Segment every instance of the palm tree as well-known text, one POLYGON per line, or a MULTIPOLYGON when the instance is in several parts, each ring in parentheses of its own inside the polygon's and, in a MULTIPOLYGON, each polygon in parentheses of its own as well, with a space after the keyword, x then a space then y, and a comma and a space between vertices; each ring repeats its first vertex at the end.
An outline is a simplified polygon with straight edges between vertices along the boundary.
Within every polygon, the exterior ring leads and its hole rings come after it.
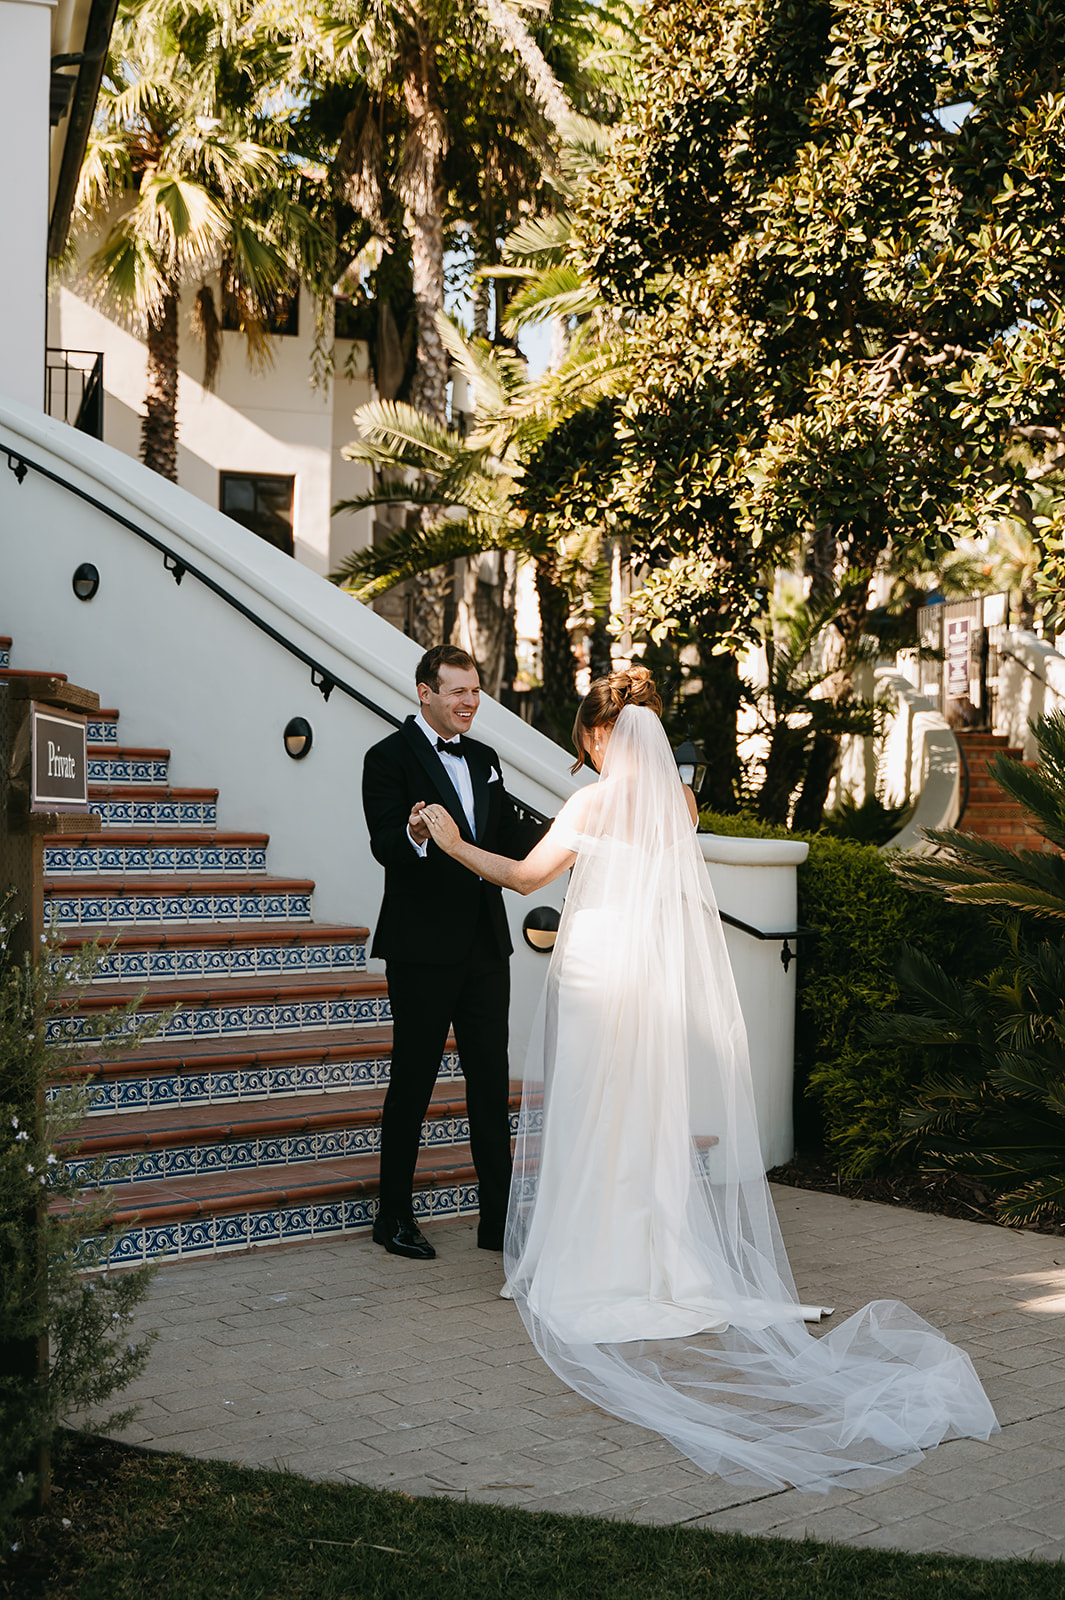
MULTIPOLYGON (((331 158, 332 226, 337 242, 337 278, 370 242, 391 257, 410 249, 415 353, 410 386, 392 391, 440 426, 446 422, 449 361, 437 324, 444 307, 444 254, 447 235, 461 229, 477 266, 499 262, 500 242, 522 212, 553 194, 560 126, 570 113, 572 92, 583 105, 598 79, 580 59, 604 25, 595 0, 562 0, 536 37, 506 0, 336 0, 308 16, 299 0, 288 0, 279 28, 300 38, 293 71, 308 104, 296 121, 302 141, 336 152, 331 158), (563 89, 548 57, 567 83, 563 89)), ((442 638, 450 574, 419 573, 415 579, 414 631, 426 644, 442 638)), ((496 336, 501 340, 506 284, 497 285, 496 336)), ((389 309, 381 304, 380 317, 390 324, 389 309)))
MULTIPOLYGON (((756 814, 765 822, 786 825, 795 792, 802 785, 819 735, 870 736, 876 731, 877 709, 864 699, 849 696, 837 700, 822 693, 834 672, 813 665, 812 658, 827 629, 832 626, 847 600, 845 592, 817 605, 801 602, 773 620, 765 633, 766 685, 755 688, 745 686, 767 741, 762 784, 756 802, 756 814)), ((817 829, 822 818, 808 815, 794 822, 799 829, 817 829)), ((804 797, 801 791, 796 806, 797 817, 804 797)), ((855 574, 855 581, 864 583, 865 574, 855 574)))
MULTIPOLYGON (((271 64, 263 42, 250 26, 248 0, 122 0, 76 202, 83 230, 105 221, 106 237, 82 270, 94 295, 147 337, 148 379, 141 452, 144 463, 174 482, 177 476, 178 307, 182 285, 198 278, 205 284, 197 299, 201 331, 207 344, 206 381, 212 381, 217 359, 219 322, 205 280, 217 271, 234 302, 251 351, 264 355, 268 322, 296 277, 319 284, 328 279, 330 241, 301 194, 309 176, 287 164, 280 149, 262 141, 262 110, 271 88, 271 64)), ((285 65, 273 62, 273 84, 285 65)))
MULTIPOLYGON (((521 358, 480 341, 467 342, 443 316, 438 323, 442 340, 475 395, 474 427, 463 437, 408 405, 377 401, 355 413, 361 437, 344 450, 346 456, 369 463, 379 478, 369 493, 338 505, 335 510, 358 510, 368 505, 416 503, 427 514, 420 523, 353 555, 331 576, 364 602, 418 573, 488 550, 510 552, 533 559, 541 618, 544 695, 549 714, 559 723, 575 698, 575 661, 568 626, 571 608, 566 586, 595 567, 594 537, 586 531, 559 536, 550 516, 531 509, 523 502, 529 491, 529 466, 559 425, 565 402, 608 394, 619 373, 601 351, 574 350, 565 368, 538 383, 527 382, 521 358)), ((498 664, 489 664, 485 679, 494 687, 499 678, 498 664)))

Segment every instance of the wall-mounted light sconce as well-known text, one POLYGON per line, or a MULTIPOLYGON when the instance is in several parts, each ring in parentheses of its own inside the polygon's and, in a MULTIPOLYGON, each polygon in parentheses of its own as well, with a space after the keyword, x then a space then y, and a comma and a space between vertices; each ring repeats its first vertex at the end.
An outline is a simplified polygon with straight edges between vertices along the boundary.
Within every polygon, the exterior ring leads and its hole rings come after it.
POLYGON ((72 583, 73 591, 78 599, 82 601, 90 601, 98 591, 100 580, 99 572, 95 565, 86 562, 79 565, 73 575, 72 583))
POLYGON ((284 731, 284 743, 287 754, 294 760, 301 760, 309 753, 313 740, 313 731, 309 722, 304 717, 294 717, 288 723, 284 731))
POLYGON ((560 920, 560 912, 553 907, 542 906, 532 909, 524 918, 522 928, 523 936, 528 946, 538 953, 550 953, 555 943, 560 920))

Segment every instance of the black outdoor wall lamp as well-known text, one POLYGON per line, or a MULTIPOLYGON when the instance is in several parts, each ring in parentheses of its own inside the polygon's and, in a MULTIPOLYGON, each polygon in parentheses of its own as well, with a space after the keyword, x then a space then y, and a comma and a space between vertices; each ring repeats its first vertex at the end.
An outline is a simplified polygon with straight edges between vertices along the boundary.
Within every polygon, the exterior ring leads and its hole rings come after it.
POLYGON ((560 912, 549 905, 533 908, 525 917, 522 926, 523 936, 527 945, 538 953, 550 953, 556 941, 560 918, 560 912))
POLYGON ((284 743, 287 754, 294 760, 301 760, 309 753, 313 740, 313 731, 309 722, 304 717, 294 717, 287 724, 284 731, 284 743))
POLYGON ((95 565, 87 562, 78 566, 73 575, 72 583, 73 591, 78 599, 82 601, 90 601, 98 591, 100 580, 99 572, 95 565))

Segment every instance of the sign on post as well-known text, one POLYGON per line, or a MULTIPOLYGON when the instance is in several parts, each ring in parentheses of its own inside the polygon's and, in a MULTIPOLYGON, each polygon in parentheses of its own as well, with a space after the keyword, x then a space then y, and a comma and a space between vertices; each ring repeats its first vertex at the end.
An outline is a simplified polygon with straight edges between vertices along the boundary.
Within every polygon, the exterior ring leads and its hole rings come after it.
POLYGON ((947 621, 945 648, 946 664, 946 694, 948 698, 964 698, 969 695, 970 683, 970 636, 971 618, 963 617, 947 621))
POLYGON ((31 783, 30 812, 75 812, 88 810, 87 729, 85 717, 32 702, 31 707, 31 783))

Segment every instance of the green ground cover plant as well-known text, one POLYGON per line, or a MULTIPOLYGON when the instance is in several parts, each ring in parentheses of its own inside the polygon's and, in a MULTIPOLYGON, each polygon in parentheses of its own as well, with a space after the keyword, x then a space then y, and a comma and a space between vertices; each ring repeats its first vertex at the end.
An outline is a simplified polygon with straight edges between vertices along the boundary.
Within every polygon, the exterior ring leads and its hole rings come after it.
POLYGON ((1033 725, 1041 762, 1032 768, 999 755, 991 769, 999 785, 1020 802, 1051 848, 1012 850, 996 842, 949 830, 930 832, 939 849, 933 857, 901 857, 893 870, 921 902, 962 906, 977 923, 980 960, 976 974, 962 972, 938 950, 904 948, 897 968, 905 1002, 896 1013, 881 1017, 870 1040, 877 1047, 906 1050, 925 1064, 903 1119, 907 1153, 923 1165, 975 1178, 993 1194, 999 1219, 1015 1224, 1060 1220, 1065 1213, 1065 955, 1061 938, 1065 911, 1065 715, 1057 713, 1033 725))
MULTIPOLYGON (((146 1362, 151 1339, 129 1340, 128 1323, 149 1285, 151 1267, 113 1275, 103 1270, 116 1235, 106 1192, 88 1199, 82 1189, 87 1178, 66 1166, 75 1149, 69 1138, 85 1116, 91 1091, 85 1080, 70 1082, 71 1072, 101 1040, 145 1038, 158 1024, 136 1023, 136 1005, 108 1013, 89 1027, 78 1043, 51 1040, 48 1027, 79 987, 90 982, 102 955, 97 945, 60 957, 53 945, 32 962, 9 897, 0 902, 0 1544, 8 1540, 20 1511, 47 1487, 47 1458, 62 1422, 90 1408, 101 1409, 134 1378, 146 1362)), ((121 1425, 131 1412, 100 1413, 99 1429, 121 1425)))
POLYGON ((871 1019, 896 1010, 901 995, 895 968, 903 944, 939 960, 961 980, 980 971, 988 936, 973 909, 910 892, 893 872, 888 858, 876 848, 821 833, 804 837, 746 815, 701 814, 703 831, 752 837, 805 838, 811 848, 798 873, 799 923, 815 931, 802 945, 799 961, 796 1030, 796 1125, 799 1147, 825 1156, 845 1178, 868 1176, 900 1164, 913 1166, 916 1154, 901 1155, 902 1117, 927 1069, 926 1054, 905 1040, 871 1042, 866 1033, 871 1019))
POLYGON ((52 1516, 29 1530, 21 1549, 0 1561, 0 1595, 29 1600, 230 1600, 571 1600, 688 1600, 851 1600, 862 1594, 896 1600, 1065 1600, 1065 1566, 1028 1560, 996 1562, 941 1555, 918 1556, 809 1541, 764 1539, 682 1526, 656 1526, 508 1509, 444 1498, 418 1499, 353 1484, 313 1483, 290 1473, 261 1471, 170 1455, 144 1455, 103 1442, 79 1443, 52 1516))

